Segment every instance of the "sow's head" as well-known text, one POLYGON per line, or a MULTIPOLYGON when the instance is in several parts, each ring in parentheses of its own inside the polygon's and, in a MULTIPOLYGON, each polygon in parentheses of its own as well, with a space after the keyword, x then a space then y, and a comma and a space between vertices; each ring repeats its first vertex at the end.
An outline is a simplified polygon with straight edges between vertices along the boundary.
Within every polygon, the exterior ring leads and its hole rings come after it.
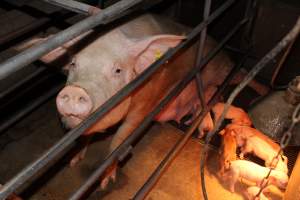
MULTIPOLYGON (((101 36, 89 44, 72 56, 71 60, 64 68, 68 70, 68 76, 66 85, 58 94, 56 100, 57 108, 63 123, 66 128, 73 128, 79 124, 104 103, 149 66, 158 59, 158 54, 163 54, 170 48, 175 46, 185 38, 184 36, 170 35, 155 35, 137 39, 130 38, 117 28, 101 36)), ((97 123, 97 130, 103 130, 116 123, 122 119, 127 114, 131 100, 130 95, 110 111, 101 119, 101 123, 97 123)), ((48 63, 57 59, 57 57, 66 52, 61 47, 40 58, 41 60, 48 63)), ((78 37, 68 43, 72 45, 81 38, 78 37)))

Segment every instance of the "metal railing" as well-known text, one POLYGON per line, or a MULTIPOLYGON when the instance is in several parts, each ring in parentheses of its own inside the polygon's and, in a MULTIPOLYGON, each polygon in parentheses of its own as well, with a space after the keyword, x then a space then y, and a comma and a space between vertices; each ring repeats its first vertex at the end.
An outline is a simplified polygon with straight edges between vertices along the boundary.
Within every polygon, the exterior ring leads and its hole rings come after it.
POLYGON ((73 11, 80 14, 89 15, 94 15, 100 12, 100 10, 99 8, 76 1, 72 0, 42 0, 44 1, 51 4, 73 11))
MULTIPOLYGON (((171 49, 136 78, 106 102, 78 126, 71 130, 39 158, 30 164, 5 184, 0 192, 0 199, 5 200, 10 194, 30 180, 56 157, 57 157, 68 147, 87 129, 102 117, 110 110, 120 102, 159 69, 159 67, 170 59, 180 50, 188 46, 202 33, 199 51, 201 56, 206 34, 206 26, 223 13, 233 4, 235 0, 229 0, 208 16, 210 0, 206 0, 205 13, 204 21, 194 28, 184 41, 174 48, 171 49)), ((143 0, 123 0, 93 16, 91 16, 50 38, 42 44, 33 47, 8 60, 0 65, 0 80, 8 76, 24 66, 32 62, 71 39, 91 29, 100 24, 105 24, 126 14, 134 10, 133 7, 138 4, 143 2, 143 0)), ((141 135, 143 130, 151 121, 154 116, 175 96, 192 80, 202 67, 208 63, 221 49, 225 43, 247 20, 244 19, 234 27, 221 43, 202 60, 198 59, 196 66, 168 95, 145 119, 137 129, 113 152, 109 155, 99 167, 76 192, 69 198, 72 200, 79 199, 82 195, 98 178, 110 164, 117 160, 121 160, 131 149, 131 144, 141 135)), ((166 158, 154 173, 155 178, 148 180, 141 191, 137 193, 135 199, 142 199, 149 191, 157 180, 157 173, 160 174, 167 165, 183 146, 195 128, 202 120, 204 115, 213 104, 215 100, 225 86, 233 75, 231 74, 225 81, 223 86, 205 108, 201 113, 186 135, 174 146, 166 158)), ((199 87, 199 93, 203 95, 202 87, 199 87)))

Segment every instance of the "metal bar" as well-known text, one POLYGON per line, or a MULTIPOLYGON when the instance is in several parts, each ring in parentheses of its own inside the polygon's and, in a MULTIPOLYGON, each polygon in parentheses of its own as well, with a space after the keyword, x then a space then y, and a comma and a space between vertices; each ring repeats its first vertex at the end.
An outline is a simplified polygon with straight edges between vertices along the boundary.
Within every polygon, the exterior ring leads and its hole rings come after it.
MULTIPOLYGON (((132 132, 131 135, 106 158, 99 167, 87 180, 68 200, 76 200, 81 198, 83 194, 87 191, 90 186, 99 179, 100 175, 115 161, 120 159, 120 156, 124 157, 123 152, 127 152, 128 148, 131 148, 131 144, 138 138, 142 135, 143 131, 151 122, 153 117, 155 117, 160 111, 172 98, 180 93, 182 89, 186 87, 188 83, 192 80, 196 73, 214 57, 221 49, 225 42, 222 42, 204 58, 198 66, 191 70, 191 72, 168 94, 152 112, 148 114, 144 120, 137 129, 132 132)), ((190 33, 188 37, 186 41, 191 40, 197 36, 197 35, 190 33), (192 37, 191 39, 191 35, 195 35, 192 37)), ((227 4, 220 8, 215 12, 222 10, 224 11, 223 7, 224 8, 231 5, 228 1, 227 4)), ((246 21, 240 23, 243 25, 246 21)), ((200 28, 202 23, 198 25, 200 28)), ((194 32, 197 27, 192 31, 194 32)), ((226 38, 227 41, 230 38, 226 38)), ((197 32, 199 33, 201 31, 201 30, 197 32)), ((177 49, 180 45, 176 47, 177 49)), ((230 2, 233 3, 234 1, 230 2)))
MULTIPOLYGON (((198 66, 200 63, 203 56, 205 42, 206 38, 207 28, 206 26, 202 31, 200 36, 199 45, 197 50, 197 54, 195 62, 195 66, 198 66)), ((204 90, 202 81, 201 77, 199 73, 196 74, 196 78, 198 93, 200 100, 202 108, 205 108, 206 106, 206 101, 204 95, 204 90)), ((203 16, 203 20, 207 20, 207 19, 209 16, 211 4, 211 0, 205 0, 204 11, 203 16)))
POLYGON ((80 14, 89 15, 94 15, 100 12, 101 10, 98 8, 87 4, 72 0, 42 0, 44 1, 51 4, 67 9, 80 14))
MULTIPOLYGON (((183 147, 191 136, 194 131, 202 121, 206 114, 209 110, 216 102, 216 101, 222 92, 229 83, 233 76, 234 75, 229 75, 230 79, 227 78, 222 85, 222 86, 209 102, 207 106, 201 112, 197 117, 197 118, 190 128, 188 130, 186 134, 180 139, 177 142, 165 157, 164 159, 159 165, 146 182, 136 194, 133 199, 136 200, 140 200, 144 199, 149 192, 153 187, 157 181, 158 181, 162 174, 167 168, 176 156, 182 149, 183 147)), ((222 41, 218 46, 216 49, 220 50, 225 44, 246 22, 246 20, 243 20, 235 26, 232 30, 222 41)), ((233 71, 235 74, 237 71, 235 68, 233 71)), ((213 50, 212 53, 216 53, 218 52, 213 50)))
MULTIPOLYGON (((184 41, 174 48, 171 49, 158 60, 155 62, 135 79, 115 95, 112 97, 100 107, 83 122, 81 124, 70 131, 61 139, 54 145, 49 149, 39 158, 25 168, 9 181, 5 184, 0 192, 0 199, 3 200, 4 199, 36 174, 46 165, 63 151, 88 128, 107 113, 111 109, 119 103, 124 98, 131 92, 134 90, 159 69, 160 66, 166 62, 181 49, 191 42, 201 31, 204 27, 212 21, 223 13, 235 0, 230 0, 225 3, 210 16, 207 21, 203 22, 196 27, 188 36, 185 41, 184 41)), ((106 15, 104 19, 102 17, 99 19, 105 20, 109 19, 106 15)), ((105 13, 107 14, 106 10, 95 16, 105 13)), ((123 11, 118 10, 115 12, 119 13, 123 11)), ((129 6, 128 4, 125 5, 129 6)))
POLYGON ((38 107, 56 94, 57 94, 60 89, 62 89, 63 85, 61 84, 58 86, 57 86, 49 91, 44 95, 39 97, 29 104, 30 105, 20 110, 12 117, 8 119, 3 123, 0 126, 0 132, 1 132, 6 129, 10 126, 12 125, 23 117, 30 113, 31 112, 36 108, 38 107))
POLYGON ((285 48, 290 42, 296 38, 300 31, 300 18, 299 16, 295 25, 287 35, 268 53, 258 62, 246 76, 242 82, 238 85, 230 95, 225 105, 224 109, 220 118, 215 125, 214 129, 207 134, 204 147, 202 151, 200 156, 201 160, 201 171, 202 189, 204 197, 205 200, 209 199, 208 198, 206 193, 204 193, 205 189, 205 185, 204 166, 205 155, 207 151, 208 146, 207 146, 213 136, 220 127, 222 122, 224 121, 225 116, 228 111, 229 107, 238 94, 255 76, 258 72, 266 66, 267 66, 268 61, 269 62, 285 48))
POLYGON ((22 27, 19 29, 9 33, 0 37, 0 45, 2 45, 12 40, 29 32, 35 29, 44 25, 50 21, 50 19, 48 18, 42 18, 35 21, 30 24, 26 24, 26 26, 22 27))
POLYGON ((0 64, 0 80, 1 80, 27 65, 34 61, 38 59, 45 54, 51 51, 60 46, 66 42, 97 26, 97 25, 104 24, 111 22, 119 17, 130 8, 142 2, 144 0, 123 0, 103 10, 97 14, 89 17, 66 29, 58 33, 44 42, 39 45, 30 48, 11 58, 0 64))
POLYGON ((297 38, 297 35, 293 41, 291 41, 291 42, 288 46, 286 50, 283 54, 279 61, 278 65, 276 66, 274 71, 272 75, 272 77, 270 83, 271 87, 274 88, 274 85, 276 78, 277 77, 279 72, 286 60, 286 59, 290 52, 297 38))
POLYGON ((29 81, 35 77, 39 76, 41 74, 47 70, 45 67, 40 67, 42 68, 39 68, 31 74, 27 76, 23 79, 18 82, 10 87, 4 91, 0 93, 0 100, 7 95, 21 86, 29 81))
POLYGON ((99 0, 98 5, 102 10, 104 7, 104 0, 99 0))
MULTIPOLYGON (((47 80, 51 75, 52 74, 45 74, 45 76, 44 76, 31 84, 29 84, 29 86, 25 88, 9 98, 0 99, 3 101, 1 102, 0 103, 0 109, 6 109, 4 108, 10 105, 8 104, 10 104, 31 90, 35 87, 39 85, 43 82, 47 80)), ((20 86, 22 86, 21 84, 20 86)), ((12 89, 14 89, 13 87, 12 89)))
POLYGON ((244 41, 241 42, 247 42, 245 43, 249 46, 246 48, 251 48, 253 45, 253 40, 254 38, 252 37, 253 33, 254 25, 255 25, 255 21, 257 13, 257 0, 248 0, 246 7, 244 18, 249 18, 249 22, 248 23, 245 27, 244 31, 243 36, 244 41), (249 45, 250 43, 250 47, 249 45))

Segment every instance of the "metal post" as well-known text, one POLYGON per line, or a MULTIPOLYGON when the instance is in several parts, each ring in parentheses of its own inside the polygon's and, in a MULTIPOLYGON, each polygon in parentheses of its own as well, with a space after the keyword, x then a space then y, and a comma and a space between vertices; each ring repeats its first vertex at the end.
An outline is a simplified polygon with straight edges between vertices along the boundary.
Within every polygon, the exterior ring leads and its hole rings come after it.
MULTIPOLYGON (((206 38, 207 28, 206 26, 202 31, 200 36, 199 45, 197 50, 197 54, 195 62, 195 66, 198 66, 200 63, 203 56, 205 42, 206 38)), ((196 74, 196 79, 198 91, 198 93, 200 100, 202 108, 205 108, 206 106, 206 102, 203 91, 204 91, 203 85, 201 77, 199 73, 196 74)), ((205 22, 209 16, 211 4, 211 0, 206 0, 205 3, 204 8, 203 19, 205 22)))
POLYGON ((0 64, 0 81, 34 61, 68 41, 97 26, 101 24, 106 24, 122 16, 125 12, 129 12, 128 9, 142 2, 144 0, 123 0, 103 10, 99 13, 95 15, 89 17, 66 29, 58 33, 44 42, 39 45, 34 46, 9 59, 4 62, 0 64))
POLYGON ((80 14, 89 15, 94 15, 100 12, 100 9, 98 8, 87 4, 72 0, 42 0, 44 1, 57 6, 62 7, 69 10, 73 11, 80 14))

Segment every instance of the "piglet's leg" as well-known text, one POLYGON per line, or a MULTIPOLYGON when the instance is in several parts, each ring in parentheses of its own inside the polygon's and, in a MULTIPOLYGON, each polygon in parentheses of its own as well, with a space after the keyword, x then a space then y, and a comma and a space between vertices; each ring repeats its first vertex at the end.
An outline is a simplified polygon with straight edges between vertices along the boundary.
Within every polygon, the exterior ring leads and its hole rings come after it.
POLYGON ((80 139, 80 146, 83 147, 72 159, 70 162, 70 167, 74 167, 77 163, 84 159, 85 156, 87 151, 88 145, 89 144, 92 137, 93 136, 89 135, 87 136, 82 136, 80 139))
POLYGON ((231 173, 231 179, 229 179, 229 184, 230 190, 233 194, 235 191, 235 185, 238 180, 239 176, 239 173, 238 173, 234 171, 232 172, 231 173))
POLYGON ((206 131, 208 132, 212 130, 214 127, 213 121, 211 117, 210 113, 207 113, 207 114, 200 125, 199 125, 198 129, 199 133, 198 137, 201 138, 204 136, 206 131))
POLYGON ((247 154, 251 153, 253 150, 253 148, 251 144, 248 144, 250 143, 246 141, 242 147, 241 148, 240 159, 244 159, 244 156, 247 154))

